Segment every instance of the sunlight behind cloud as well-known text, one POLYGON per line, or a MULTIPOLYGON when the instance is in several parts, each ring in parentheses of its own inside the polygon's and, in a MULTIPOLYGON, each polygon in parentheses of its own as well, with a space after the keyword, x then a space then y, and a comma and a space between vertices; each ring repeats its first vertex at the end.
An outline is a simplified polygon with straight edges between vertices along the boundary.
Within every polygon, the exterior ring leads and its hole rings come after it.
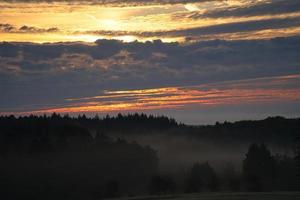
POLYGON ((196 5, 192 4, 186 4, 185 7, 187 10, 192 12, 195 11, 199 11, 199 9, 196 5))
MULTIPOLYGON (((125 6, 119 7, 108 5, 76 4, 69 4, 64 2, 42 3, 0 3, 1 10, 0 15, 1 20, 0 29, 1 41, 43 42, 56 42, 71 41, 75 38, 85 42, 89 42, 93 41, 97 38, 121 38, 125 41, 132 41, 135 39, 142 41, 157 39, 165 41, 173 41, 184 42, 186 38, 191 38, 191 35, 195 36, 197 28, 220 26, 215 28, 219 30, 225 29, 221 25, 257 21, 271 19, 287 19, 299 17, 300 12, 294 10, 290 13, 283 8, 284 13, 277 13, 265 14, 261 13, 248 16, 247 11, 245 15, 235 16, 217 16, 218 12, 225 13, 229 10, 241 12, 246 9, 259 5, 268 5, 268 1, 240 1, 232 0, 230 1, 209 1, 194 3, 187 3, 163 5, 158 4, 152 5, 125 6), (59 30, 55 32, 38 33, 30 30, 34 29, 47 30, 53 28, 59 30), (175 32, 180 30, 182 35, 173 35, 169 32, 175 32), (28 31, 19 31, 24 26, 29 27, 28 31)), ((254 38, 260 39, 259 34, 253 35, 245 25, 243 32, 244 32, 247 38, 241 34, 237 38, 233 30, 229 38, 241 39, 254 38)), ((205 34, 198 34, 196 37, 215 39, 223 39, 218 37, 213 38, 214 33, 209 33, 205 34)), ((286 31, 277 32, 276 37, 282 37, 286 36, 286 31)), ((300 26, 299 24, 295 23, 290 25, 292 29, 300 26)), ((279 30, 279 28, 273 28, 267 27, 269 31, 279 30)), ((293 34, 300 34, 299 31, 293 34)))
POLYGON ((104 29, 111 30, 118 30, 119 28, 119 23, 115 20, 111 19, 108 19, 104 20, 100 20, 98 21, 102 24, 101 25, 104 29))
POLYGON ((124 42, 132 42, 138 39, 137 38, 137 37, 129 35, 124 35, 126 36, 122 36, 114 37, 114 39, 120 40, 124 42))

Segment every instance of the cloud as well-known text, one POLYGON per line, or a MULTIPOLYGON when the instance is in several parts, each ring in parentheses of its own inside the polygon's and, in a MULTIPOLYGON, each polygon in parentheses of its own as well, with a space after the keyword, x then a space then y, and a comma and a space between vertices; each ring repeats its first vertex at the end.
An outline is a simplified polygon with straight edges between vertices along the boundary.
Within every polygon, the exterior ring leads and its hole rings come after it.
POLYGON ((49 33, 54 32, 58 32, 59 30, 58 28, 54 27, 46 29, 42 28, 32 27, 34 26, 27 26, 25 25, 21 27, 17 30, 20 32, 25 33, 45 33, 45 32, 49 33))
POLYGON ((7 23, 5 24, 0 24, 0 32, 5 33, 50 33, 57 32, 61 31, 59 29, 55 27, 47 28, 39 28, 37 27, 24 25, 18 28, 11 24, 7 24, 7 23))
MULTIPOLYGON (((254 1, 248 0, 250 1, 244 0, 246 1, 219 1, 219 5, 217 1, 212 1, 212 4, 209 6, 205 6, 201 9, 198 10, 194 9, 193 12, 174 13, 174 18, 187 18, 196 20, 210 18, 229 18, 236 17, 234 18, 243 17, 268 16, 275 16, 288 14, 299 13, 300 11, 300 2, 293 0, 270 0, 254 1)), ((191 4, 198 8, 195 4, 191 4)))
MULTIPOLYGON (((205 35, 212 34, 227 33, 244 32, 261 30, 272 29, 278 29, 291 27, 298 26, 300 25, 300 17, 287 17, 289 18, 279 19, 275 19, 257 20, 242 22, 231 23, 216 25, 208 26, 206 27, 194 28, 181 31, 170 31, 169 34, 173 34, 176 35, 180 34, 185 35, 198 35, 207 34, 205 35)), ((165 33, 168 34, 168 32, 165 33)))
MULTIPOLYGON (((32 41, 41 36, 42 39, 35 41, 62 41, 86 38, 90 41, 96 38, 117 38, 128 37, 154 40, 150 42, 123 42, 118 40, 102 39, 93 43, 73 42, 45 43, 41 44, 21 42, 0 42, 0 113, 38 111, 101 111, 146 109, 144 110, 173 109, 173 113, 182 108, 213 105, 217 106, 238 104, 242 102, 253 105, 259 103, 269 105, 273 102, 287 102, 290 111, 297 110, 294 102, 299 100, 299 85, 300 17, 299 2, 290 0, 265 0, 261 1, 245 0, 220 1, 172 0, 161 1, 135 0, 56 1, 60 3, 44 0, 16 1, 1 1, 0 7, 4 10, 0 33, 6 40, 17 39, 24 41, 32 41), (181 3, 183 5, 167 6, 148 6, 137 8, 111 8, 108 4, 115 6, 128 6, 151 4, 173 4, 181 3), (154 38, 175 39, 187 39, 181 43, 168 43, 154 38), (58 14, 66 18, 56 24, 58 14), (22 19, 26 15, 29 23, 23 24, 22 19), (109 6, 93 6, 94 3, 109 6), (44 15, 52 12, 57 13, 52 15, 44 15), (113 23, 103 24, 108 21, 113 23)), ((256 110, 251 105, 248 111, 256 110)))
POLYGON ((249 16, 270 15, 274 15, 292 13, 299 12, 300 10, 300 3, 299 1, 291 0, 270 0, 272 1, 268 1, 260 3, 249 4, 246 6, 239 7, 239 6, 223 9, 208 11, 202 14, 195 13, 190 17, 192 18, 196 18, 211 17, 215 18, 226 17, 242 17, 249 16))
MULTIPOLYGON (((100 37, 115 38, 130 37, 142 40, 157 38, 167 39, 168 38, 185 38, 190 41, 218 39, 222 39, 225 38, 238 40, 244 38, 251 38, 249 39, 258 38, 270 38, 278 36, 282 36, 299 35, 300 31, 300 19, 299 14, 295 16, 293 16, 265 19, 253 20, 220 24, 189 28, 160 31, 118 31, 100 30, 84 31, 66 32, 62 33, 61 30, 55 27, 45 28, 40 28, 32 26, 28 26, 24 25, 18 28, 10 24, 0 24, 0 32, 5 33, 16 33, 21 34, 25 33, 34 34, 44 33, 55 34, 64 34, 71 37, 82 36, 86 35, 87 37, 92 35, 95 38, 100 37), (267 33, 262 33, 263 31, 267 31, 267 33)), ((109 41, 109 51, 103 52, 108 56, 120 47, 120 45, 117 41, 113 43, 109 41)))
POLYGON ((184 87, 176 87, 156 88, 135 90, 109 91, 106 90, 101 94, 97 96, 68 99, 66 99, 66 105, 32 111, 30 113, 40 114, 47 113, 68 113, 93 112, 104 113, 111 112, 157 110, 162 109, 179 108, 195 106, 203 106, 232 105, 255 103, 257 104, 262 103, 286 101, 291 101, 296 102, 300 100, 300 77, 299 73, 294 75, 253 79, 249 79, 238 81, 230 81, 218 83, 184 87))
POLYGON ((15 27, 13 25, 9 24, 0 24, 0 32, 10 32, 15 31, 15 27))
POLYGON ((199 36, 216 34, 229 33, 235 33, 255 31, 266 30, 289 28, 296 27, 300 27, 300 17, 296 16, 297 17, 275 18, 271 19, 255 20, 246 21, 221 24, 190 28, 177 30, 165 31, 142 32, 134 31, 101 31, 103 30, 95 31, 87 31, 84 33, 90 34, 103 35, 114 36, 127 35, 131 35, 141 37, 177 37, 181 36, 185 37, 194 36, 199 36))
POLYGON ((274 76, 280 76, 300 73, 299 64, 300 37, 290 37, 288 38, 277 38, 269 40, 247 40, 229 41, 217 40, 187 44, 171 43, 165 43, 159 40, 145 43, 135 41, 127 43, 115 40, 98 40, 94 44, 78 43, 57 43, 45 44, 23 43, 12 43, 4 42, 0 44, 0 91, 1 95, 0 104, 0 111, 25 111, 66 105, 65 99, 94 96, 106 90, 112 91, 117 90, 132 90, 150 88, 179 87, 190 85, 201 85, 215 82, 274 76))
MULTIPOLYGON (((177 41, 184 42, 187 37, 189 42, 193 38, 223 39, 229 36, 219 35, 232 33, 230 39, 257 38, 259 39, 260 31, 270 32, 269 37, 285 36, 298 35, 300 33, 298 5, 297 1, 263 0, 259 1, 247 0, 232 0, 230 1, 213 1, 193 3, 184 3, 180 5, 170 5, 166 6, 162 5, 137 7, 121 7, 89 5, 81 4, 75 5, 66 3, 36 4, 32 3, 12 4, 2 3, 3 11, 0 15, 4 24, 0 24, 0 33, 4 40, 9 41, 27 41, 44 42, 67 41, 94 41, 98 38, 112 38, 119 39, 122 37, 130 41, 137 39, 141 41, 150 40, 159 38, 165 41, 177 41), (26 24, 21 20, 26 14, 27 20, 26 24), (58 16, 62 16, 61 20, 57 20, 58 16), (48 34, 38 34, 40 33, 50 33, 48 34), (248 32, 249 36, 245 33, 248 32)), ((266 38, 266 33, 264 33, 262 38, 266 38)))
MULTIPOLYGON (((192 3, 207 2, 212 0, 1 0, 2 2, 15 3, 35 3, 33 2, 42 3, 46 3, 65 2, 70 4, 74 3, 75 4, 80 4, 85 3, 89 4, 114 5, 120 6, 125 5, 143 5, 148 4, 146 5, 153 4, 169 4, 188 3, 192 3)), ((227 1, 225 0, 214 0, 217 1, 227 1)))

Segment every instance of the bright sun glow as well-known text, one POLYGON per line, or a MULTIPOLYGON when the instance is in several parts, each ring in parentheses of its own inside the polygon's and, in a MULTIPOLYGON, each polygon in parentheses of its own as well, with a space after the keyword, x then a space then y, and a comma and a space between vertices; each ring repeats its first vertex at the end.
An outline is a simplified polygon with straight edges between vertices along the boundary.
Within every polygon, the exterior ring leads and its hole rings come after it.
POLYGON ((120 23, 119 25, 118 21, 111 19, 107 19, 103 20, 99 20, 100 24, 100 27, 104 29, 102 30, 116 30, 120 29, 120 23))
POLYGON ((124 42, 132 42, 138 39, 137 38, 137 37, 129 35, 124 36, 114 37, 114 39, 122 40, 124 42))
POLYGON ((90 42, 94 42, 99 39, 104 39, 104 37, 91 35, 68 35, 70 36, 66 36, 69 41, 81 41, 90 42))
POLYGON ((187 9, 187 10, 192 12, 197 11, 199 11, 199 9, 196 5, 192 4, 187 4, 185 5, 185 9, 187 9))

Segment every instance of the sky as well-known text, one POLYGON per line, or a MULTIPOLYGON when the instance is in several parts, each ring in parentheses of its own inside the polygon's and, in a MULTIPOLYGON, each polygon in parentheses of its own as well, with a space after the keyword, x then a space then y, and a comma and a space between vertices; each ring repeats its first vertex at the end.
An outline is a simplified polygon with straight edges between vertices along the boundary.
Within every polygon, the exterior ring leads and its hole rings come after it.
POLYGON ((249 119, 260 119, 269 116, 280 115, 288 117, 300 117, 300 1, 296 0, 92 0, 57 0, 0 0, 0 115, 10 115, 48 114, 55 112, 72 115, 85 114, 90 116, 123 113, 141 112, 158 115, 166 115, 188 124, 212 124, 218 121, 231 121, 249 119))

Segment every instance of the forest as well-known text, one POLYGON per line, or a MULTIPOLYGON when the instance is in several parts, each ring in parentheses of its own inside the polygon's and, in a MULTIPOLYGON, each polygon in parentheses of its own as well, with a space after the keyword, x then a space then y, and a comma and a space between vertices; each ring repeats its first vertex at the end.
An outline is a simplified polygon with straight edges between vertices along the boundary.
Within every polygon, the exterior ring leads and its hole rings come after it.
POLYGON ((230 122, 218 122, 214 125, 204 125, 194 126, 178 123, 174 119, 163 116, 157 116, 141 114, 133 114, 99 117, 89 117, 82 115, 75 117, 53 113, 52 115, 34 116, 0 116, 0 196, 6 199, 28 198, 35 199, 98 199, 120 197, 132 197, 142 195, 156 195, 229 191, 233 192, 300 191, 300 118, 289 119, 281 117, 271 117, 261 120, 230 122))

